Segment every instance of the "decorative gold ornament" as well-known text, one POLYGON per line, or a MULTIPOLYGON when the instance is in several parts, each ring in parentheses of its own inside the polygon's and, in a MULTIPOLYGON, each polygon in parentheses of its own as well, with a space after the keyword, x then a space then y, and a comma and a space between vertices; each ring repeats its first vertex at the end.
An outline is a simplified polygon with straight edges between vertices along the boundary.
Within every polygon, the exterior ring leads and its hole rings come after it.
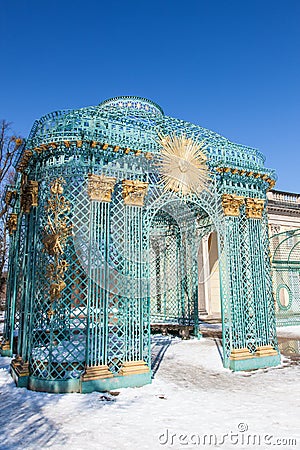
POLYGON ((144 200, 147 193, 149 183, 145 182, 142 182, 138 180, 123 180, 122 184, 123 188, 122 195, 124 200, 124 204, 130 206, 143 206, 144 204, 144 200))
POLYGON ((91 200, 94 200, 102 202, 111 202, 111 196, 116 182, 116 178, 110 177, 103 175, 88 174, 88 194, 91 200))
POLYGON ((184 196, 191 193, 198 193, 208 186, 209 176, 209 170, 206 162, 207 158, 203 152, 205 148, 204 142, 199 142, 187 137, 183 134, 180 136, 173 134, 168 136, 159 135, 158 142, 162 148, 160 158, 158 164, 162 182, 164 185, 165 190, 171 190, 184 196))
MULTIPOLYGON (((44 251, 53 257, 53 261, 47 267, 47 276, 50 282, 50 300, 53 302, 61 297, 61 293, 66 286, 64 279, 65 273, 68 268, 68 262, 62 257, 67 241, 68 237, 72 235, 72 225, 67 225, 67 214, 70 210, 70 202, 62 195, 64 190, 63 185, 66 181, 62 178, 57 178, 50 184, 50 198, 48 199, 46 209, 48 213, 47 222, 45 229, 45 236, 43 240, 44 247, 44 251)), ((51 307, 47 314, 50 319, 54 313, 51 307)))
POLYGON ((15 143, 17 149, 23 142, 23 139, 15 137, 13 139, 15 143))
POLYGON ((262 218, 262 215, 264 208, 265 201, 263 199, 251 198, 247 198, 245 199, 246 207, 246 214, 247 218, 260 219, 262 218))
POLYGON ((11 213, 8 218, 6 225, 9 232, 10 237, 17 229, 18 215, 15 213, 11 213))
POLYGON ((223 194, 222 197, 222 203, 224 214, 227 216, 231 216, 238 217, 240 214, 240 207, 244 202, 244 198, 235 194, 223 194))
POLYGON ((22 188, 21 197, 21 205, 23 212, 27 214, 30 213, 31 206, 32 207, 37 207, 38 205, 38 182, 36 181, 31 180, 24 184, 22 188))

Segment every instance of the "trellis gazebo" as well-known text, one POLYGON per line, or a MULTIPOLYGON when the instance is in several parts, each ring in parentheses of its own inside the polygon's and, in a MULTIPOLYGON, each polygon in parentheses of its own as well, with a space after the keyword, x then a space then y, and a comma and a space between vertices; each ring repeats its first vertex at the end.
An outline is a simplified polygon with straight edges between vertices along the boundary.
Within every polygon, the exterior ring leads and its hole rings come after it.
POLYGON ((6 318, 1 355, 16 355, 11 364, 11 371, 17 385, 48 392, 84 392, 142 385, 151 381, 150 352, 150 323, 170 321, 193 326, 195 337, 199 334, 198 250, 201 239, 213 230, 217 233, 218 242, 224 366, 238 371, 276 365, 280 362, 277 344, 271 282, 266 207, 266 191, 274 185, 275 173, 265 168, 263 155, 255 149, 232 143, 218 134, 187 122, 166 116, 160 107, 147 99, 136 97, 118 97, 104 102, 97 106, 51 113, 36 121, 16 161, 16 183, 7 189, 6 199, 11 211, 8 227, 11 235, 6 318), (201 184, 201 171, 206 181, 201 184))

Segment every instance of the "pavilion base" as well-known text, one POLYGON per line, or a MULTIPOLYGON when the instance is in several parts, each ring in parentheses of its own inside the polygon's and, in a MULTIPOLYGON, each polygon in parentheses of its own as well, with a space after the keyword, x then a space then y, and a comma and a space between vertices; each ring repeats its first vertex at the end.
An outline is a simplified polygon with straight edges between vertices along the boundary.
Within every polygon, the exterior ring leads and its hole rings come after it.
POLYGON ((9 349, 10 350, 2 349, 1 347, 0 351, 0 355, 4 357, 12 357, 13 355, 12 351, 9 349))
POLYGON ((11 361, 10 372, 12 377, 15 382, 17 387, 26 388, 28 387, 29 372, 28 371, 28 363, 26 363, 19 357, 17 357, 11 361))
POLYGON ((145 373, 131 374, 119 376, 118 375, 107 378, 91 379, 84 381, 81 379, 57 380, 49 380, 41 379, 31 376, 20 375, 15 367, 11 366, 11 375, 15 382, 17 387, 23 387, 35 391, 53 393, 90 393, 95 391, 102 392, 129 387, 140 387, 147 384, 150 384, 152 379, 152 374, 149 370, 145 373))
POLYGON ((276 350, 270 346, 262 346, 257 348, 256 352, 252 355, 247 348, 237 349, 232 350, 230 357, 229 364, 229 368, 234 371, 240 371, 253 370, 257 369, 278 366, 281 362, 280 353, 276 350))
POLYGON ((151 370, 146 373, 135 374, 123 376, 115 376, 110 378, 86 381, 81 383, 81 393, 89 393, 95 391, 103 392, 122 388, 133 387, 140 387, 147 384, 151 384, 151 370))
POLYGON ((58 380, 49 380, 39 379, 35 377, 30 376, 28 382, 28 389, 35 391, 53 393, 80 393, 80 379, 58 380))

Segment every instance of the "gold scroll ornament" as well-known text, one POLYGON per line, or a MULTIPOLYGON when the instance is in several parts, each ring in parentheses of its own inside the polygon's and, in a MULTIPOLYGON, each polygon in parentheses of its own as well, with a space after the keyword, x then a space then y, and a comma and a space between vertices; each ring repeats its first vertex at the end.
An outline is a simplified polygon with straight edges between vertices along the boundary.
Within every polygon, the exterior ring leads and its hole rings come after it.
MULTIPOLYGON (((66 286, 64 279, 65 273, 68 268, 68 263, 62 256, 66 245, 68 237, 72 235, 72 225, 67 225, 67 215, 70 210, 70 203, 63 195, 63 184, 65 184, 65 180, 61 177, 54 180, 50 186, 50 196, 47 202, 46 209, 48 213, 47 219, 47 223, 44 229, 45 233, 45 236, 43 240, 44 247, 44 251, 53 257, 53 261, 47 267, 47 276, 50 282, 50 300, 52 302, 61 298, 61 292, 66 286)), ((53 313, 52 308, 48 313, 49 318, 53 313)))
POLYGON ((145 182, 142 182, 138 180, 123 180, 122 185, 123 189, 122 192, 122 196, 124 200, 124 204, 130 206, 143 206, 145 197, 147 193, 149 183, 145 182))
POLYGON ((90 199, 93 200, 103 202, 111 202, 111 198, 114 187, 116 182, 116 178, 108 177, 103 174, 99 175, 92 174, 88 174, 88 194, 90 199))
POLYGON ((238 217, 240 214, 240 208, 241 206, 244 202, 244 198, 235 194, 223 194, 222 197, 222 205, 224 213, 227 216, 231 216, 238 217))

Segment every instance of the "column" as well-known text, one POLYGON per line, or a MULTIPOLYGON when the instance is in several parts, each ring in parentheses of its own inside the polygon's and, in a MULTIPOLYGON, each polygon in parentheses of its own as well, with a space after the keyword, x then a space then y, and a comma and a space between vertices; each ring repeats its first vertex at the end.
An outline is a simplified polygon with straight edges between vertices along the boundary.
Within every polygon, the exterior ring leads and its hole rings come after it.
POLYGON ((6 295, 6 306, 3 338, 0 350, 2 356, 12 356, 13 352, 13 339, 15 320, 16 289, 15 285, 16 283, 17 269, 16 271, 17 266, 16 262, 18 257, 18 251, 19 247, 18 242, 20 222, 16 213, 11 213, 8 218, 6 226, 9 232, 10 239, 9 250, 9 255, 8 259, 9 263, 8 271, 6 295))
POLYGON ((232 194, 223 194, 222 199, 223 210, 225 217, 225 232, 224 255, 221 255, 220 266, 222 278, 222 327, 223 335, 224 363, 225 367, 229 367, 229 359, 234 351, 238 352, 245 351, 246 344, 245 333, 245 326, 243 313, 244 293, 244 280, 242 272, 242 253, 240 209, 244 202, 243 197, 232 194))
POLYGON ((18 340, 17 357, 11 361, 11 366, 18 378, 18 385, 22 386, 29 375, 29 362, 31 339, 32 306, 34 301, 35 268, 36 244, 36 222, 38 202, 38 182, 33 179, 23 184, 21 192, 21 209, 24 215, 24 240, 23 247, 22 268, 18 268, 22 274, 22 279, 18 281, 22 283, 22 291, 19 309, 19 319, 18 340))
POLYGON ((225 235, 226 267, 222 266, 224 280, 224 270, 227 270, 228 288, 223 301, 226 311, 222 313, 225 318, 223 337, 225 348, 225 365, 235 370, 245 370, 276 365, 280 362, 279 354, 275 346, 274 312, 269 309, 274 306, 271 297, 271 281, 268 267, 267 227, 262 228, 262 214, 264 206, 264 201, 260 199, 252 199, 240 197, 234 194, 223 194, 222 201, 226 227, 225 235))
POLYGON ((254 292, 254 303, 256 334, 256 347, 254 356, 261 358, 268 357, 272 357, 276 359, 278 356, 275 317, 275 311, 272 290, 271 271, 269 253, 269 242, 267 218, 267 214, 265 208, 265 200, 256 198, 245 198, 245 210, 251 250, 252 270, 253 283, 255 287, 254 292))
POLYGON ((109 268, 108 263, 110 232, 110 209, 112 193, 116 182, 115 178, 102 175, 88 174, 88 193, 90 200, 89 239, 89 266, 87 320, 86 363, 85 373, 82 376, 82 381, 84 382, 114 377, 107 366, 108 340, 108 317, 109 283, 109 268))
POLYGON ((142 263, 143 259, 142 224, 144 200, 148 189, 148 183, 142 182, 138 180, 123 180, 122 185, 122 195, 124 203, 125 213, 125 238, 124 242, 126 259, 125 264, 125 270, 127 282, 126 290, 128 294, 126 301, 126 317, 123 319, 126 321, 125 334, 125 359, 119 372, 119 375, 123 376, 144 374, 151 371, 144 359, 144 339, 149 338, 144 333, 144 309, 146 306, 146 301, 143 284, 143 267, 142 263))

